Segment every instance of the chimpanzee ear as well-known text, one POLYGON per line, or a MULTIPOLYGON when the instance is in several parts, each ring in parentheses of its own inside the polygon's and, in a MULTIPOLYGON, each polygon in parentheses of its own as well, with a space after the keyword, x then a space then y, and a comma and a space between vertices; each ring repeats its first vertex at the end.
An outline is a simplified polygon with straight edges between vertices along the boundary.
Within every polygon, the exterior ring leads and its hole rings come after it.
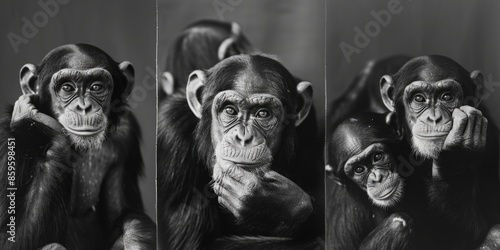
POLYGON ((393 81, 392 77, 389 75, 385 75, 381 78, 380 83, 380 91, 382 98, 383 101, 387 109, 391 112, 395 110, 394 104, 393 93, 394 90, 393 81))
POLYGON ((298 102, 302 105, 298 107, 297 116, 295 123, 296 128, 298 126, 305 120, 309 113, 313 102, 312 96, 313 94, 312 86, 310 82, 305 81, 301 82, 297 85, 297 90, 298 94, 301 99, 301 102, 298 102))
POLYGON ((164 93, 165 93, 168 95, 169 95, 173 94, 174 90, 174 81, 173 76, 170 72, 166 71, 161 75, 160 80, 161 87, 164 93))
POLYGON ((34 65, 29 63, 23 66, 20 71, 20 86, 23 94, 37 94, 38 90, 37 86, 35 86, 37 77, 36 73, 37 69, 38 68, 34 65))
POLYGON ((238 23, 232 21, 231 26, 231 36, 223 41, 219 46, 218 51, 218 57, 221 61, 226 58, 233 55, 238 54, 239 54, 239 52, 236 46, 236 37, 238 37, 241 31, 241 28, 238 23))
POLYGON ((218 49, 218 59, 221 61, 226 58, 234 54, 236 54, 236 52, 230 52, 235 50, 235 39, 234 37, 230 37, 226 39, 220 44, 220 45, 218 49))
POLYGON ((206 80, 205 73, 201 70, 194 70, 189 76, 188 82, 186 88, 186 95, 189 107, 196 117, 201 118, 202 114, 202 105, 201 94, 205 84, 206 80))
POLYGON ((475 103, 476 108, 481 103, 483 95, 484 95, 484 77, 480 70, 475 70, 471 72, 470 76, 472 80, 475 84, 476 85, 475 87, 476 91, 475 96, 479 102, 475 103))
POLYGON ((133 66, 130 62, 126 61, 124 61, 119 64, 119 68, 126 78, 127 81, 126 86, 124 93, 125 96, 129 96, 132 90, 134 85, 134 81, 135 71, 133 66))

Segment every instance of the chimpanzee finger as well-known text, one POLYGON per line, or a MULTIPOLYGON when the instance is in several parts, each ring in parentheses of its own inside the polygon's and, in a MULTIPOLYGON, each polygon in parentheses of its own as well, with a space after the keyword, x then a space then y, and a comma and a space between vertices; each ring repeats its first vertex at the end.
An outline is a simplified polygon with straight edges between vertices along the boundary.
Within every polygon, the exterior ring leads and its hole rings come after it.
POLYGON ((472 147, 475 143, 480 130, 475 130, 478 121, 480 124, 483 120, 479 118, 484 117, 482 116, 482 112, 472 107, 468 106, 463 106, 459 108, 468 116, 467 124, 464 135, 465 143, 466 147, 472 147))
POLYGON ((220 166, 223 173, 229 177, 242 184, 248 184, 248 182, 255 181, 256 177, 255 175, 250 172, 246 171, 235 164, 231 162, 227 161, 221 160, 219 166, 220 166))
POLYGON ((445 141, 445 146, 450 146, 452 147, 457 146, 461 143, 467 123, 467 116, 462 110, 458 109, 454 109, 453 114, 452 112, 453 121, 453 125, 445 141))
POLYGON ((214 192, 217 196, 221 196, 223 192, 223 185, 217 182, 214 182, 212 186, 212 188, 214 192))
POLYGON ((227 190, 232 196, 235 196, 240 197, 244 195, 248 192, 247 187, 241 183, 236 181, 235 179, 228 177, 230 176, 224 176, 226 177, 222 179, 222 183, 223 189, 227 190))
MULTIPOLYGON (((476 116, 474 117, 474 121, 473 128, 471 134, 467 135, 468 138, 470 138, 470 147, 472 150, 476 150, 480 148, 481 142, 481 130, 483 121, 482 116, 476 116)), ((471 122, 471 119, 469 119, 469 122, 471 122)))
POLYGON ((239 197, 233 195, 226 190, 227 189, 222 188, 221 191, 221 195, 218 196, 218 202, 232 213, 235 217, 239 217, 239 212, 242 208, 242 202, 239 197))
POLYGON ((58 131, 62 130, 63 127, 62 126, 58 121, 51 117, 43 113, 39 112, 35 109, 32 110, 32 116, 31 114, 32 119, 36 121, 46 125, 51 128, 58 131))
POLYGON ((218 199, 218 203, 225 208, 230 211, 233 215, 237 216, 239 213, 238 211, 228 200, 221 196, 219 196, 218 199))
POLYGON ((284 176, 275 171, 271 171, 273 170, 266 172, 264 175, 264 179, 266 179, 268 181, 274 181, 285 182, 283 181, 289 180, 284 176))

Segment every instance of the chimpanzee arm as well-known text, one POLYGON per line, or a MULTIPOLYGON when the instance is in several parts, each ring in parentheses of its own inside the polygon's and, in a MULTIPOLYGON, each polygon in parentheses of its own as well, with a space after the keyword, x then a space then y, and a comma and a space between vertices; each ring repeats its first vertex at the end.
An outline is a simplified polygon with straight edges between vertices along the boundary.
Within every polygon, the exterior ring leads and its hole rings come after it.
POLYGON ((65 135, 33 119, 26 118, 17 121, 11 125, 11 116, 7 114, 0 124, 0 140, 2 144, 0 148, 0 173, 1 183, 6 183, 0 188, 1 200, 0 216, 1 226, 1 245, 8 249, 35 249, 48 243, 57 242, 64 244, 65 239, 71 190, 72 170, 70 163, 71 149, 65 135), (16 176, 13 185, 8 180, 9 176, 16 176), (15 228, 7 226, 14 217, 15 228), (9 238, 14 235, 6 232, 11 230, 15 231, 15 237, 9 238), (18 190, 7 190, 12 187, 18 190), (14 244, 10 239, 15 240, 14 244), (14 142, 9 145, 8 142, 14 142))
POLYGON ((493 227, 490 230, 486 238, 478 249, 479 250, 490 250, 499 249, 500 247, 500 224, 498 224, 493 227))
POLYGON ((406 213, 395 213, 388 217, 369 234, 363 241, 359 249, 363 250, 364 249, 417 249, 415 239, 415 231, 412 219, 406 213))
POLYGON ((486 181, 481 174, 487 164, 484 160, 487 137, 487 121, 478 110, 467 106, 463 106, 459 109, 455 109, 453 113, 453 127, 444 143, 443 150, 437 159, 433 159, 432 178, 428 185, 429 209, 434 219, 440 221, 435 230, 443 231, 443 242, 453 242, 454 238, 468 239, 463 242, 476 243, 484 237, 489 227, 486 221, 484 212, 480 207, 480 194, 488 190, 480 190, 481 182, 486 181), (443 230, 440 225, 454 225, 443 230))
POLYGON ((326 240, 329 249, 359 249, 361 243, 366 236, 376 227, 376 223, 372 216, 382 217, 370 205, 367 200, 367 196, 362 196, 360 192, 349 192, 346 186, 340 186, 334 183, 328 177, 326 186, 327 188, 326 193, 328 198, 327 203, 326 210, 329 211, 326 217, 326 240))
MULTIPOLYGON (((140 129, 138 123, 130 113, 126 113, 119 121, 109 138, 111 150, 118 155, 117 160, 111 167, 106 175, 103 185, 100 192, 102 197, 100 207, 104 207, 107 221, 107 229, 110 233, 108 239, 108 243, 113 245, 113 249, 154 249, 156 245, 156 227, 154 223, 144 212, 142 200, 138 184, 138 177, 142 174, 143 162, 140 149, 140 129)), ((105 151, 102 153, 110 153, 105 151)))
POLYGON ((160 104, 158 128, 158 215, 159 249, 197 249, 208 245, 210 240, 216 237, 219 224, 218 212, 219 206, 209 185, 210 179, 209 174, 194 146, 193 132, 198 120, 192 113, 182 92, 173 95, 166 101, 160 104))

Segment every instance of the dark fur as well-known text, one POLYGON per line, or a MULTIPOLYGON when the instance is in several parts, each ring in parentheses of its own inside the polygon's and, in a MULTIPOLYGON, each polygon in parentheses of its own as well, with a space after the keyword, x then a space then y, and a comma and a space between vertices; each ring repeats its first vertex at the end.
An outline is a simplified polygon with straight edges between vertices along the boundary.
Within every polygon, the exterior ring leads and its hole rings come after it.
MULTIPOLYGON (((434 226, 430 227, 431 235, 439 235, 433 242, 441 249, 470 249, 477 246, 484 240, 489 229, 500 222, 500 199, 499 166, 498 155, 499 151, 498 138, 498 130, 485 107, 481 105, 478 108, 489 121, 486 151, 481 157, 480 162, 474 162, 468 165, 457 163, 449 166, 443 174, 446 178, 443 182, 429 181, 429 174, 423 176, 428 179, 427 188, 429 202, 428 213, 434 226)), ((436 67, 440 73, 432 76, 434 81, 449 78, 453 79, 460 83, 463 89, 464 97, 476 95, 476 86, 470 78, 470 73, 453 60, 443 56, 432 55, 415 58, 411 60, 400 69, 393 77, 393 83, 395 87, 394 94, 398 121, 408 141, 410 141, 412 135, 405 120, 405 112, 402 99, 404 88, 411 82, 423 79, 419 72, 427 67, 436 67)), ((466 103, 462 105, 473 105, 473 103, 466 103)))
POLYGON ((360 149, 364 149, 372 143, 381 142, 389 146, 394 157, 401 156, 408 160, 410 151, 408 146, 405 146, 401 139, 394 129, 385 124, 385 115, 372 113, 361 113, 349 117, 346 121, 340 124, 337 129, 328 140, 328 151, 329 163, 333 169, 332 178, 327 178, 326 190, 327 188, 327 230, 326 235, 328 249, 359 249, 362 245, 364 249, 407 249, 405 248, 391 248, 395 246, 402 246, 407 242, 408 246, 413 246, 408 242, 415 243, 417 235, 412 221, 410 231, 408 227, 402 228, 393 228, 389 226, 396 212, 402 211, 410 215, 401 215, 408 221, 420 216, 419 210, 422 206, 423 198, 420 191, 422 187, 420 182, 415 173, 406 179, 404 198, 394 207, 383 209, 372 204, 366 192, 345 175, 344 168, 346 161, 356 154, 345 149, 345 137, 356 137, 361 139, 360 149), (357 122, 349 122, 351 118, 357 122))
MULTIPOLYGON (((232 89, 231 74, 248 66, 241 61, 219 71, 210 70, 207 75, 209 81, 203 91, 203 110, 202 119, 198 120, 190 111, 184 93, 178 92, 160 104, 158 135, 158 170, 159 192, 158 203, 160 247, 167 249, 195 249, 208 247, 215 238, 235 234, 242 236, 268 234, 266 225, 254 224, 248 220, 245 228, 235 227, 234 222, 218 204, 216 195, 212 193, 210 186, 211 178, 211 164, 213 148, 210 136, 211 116, 211 106, 213 98, 221 90, 232 89), (215 81, 211 80, 211 74, 215 74, 215 81)), ((322 215, 322 175, 317 167, 320 153, 315 138, 316 123, 313 115, 297 128, 293 127, 293 121, 288 121, 283 136, 280 151, 273 164, 274 169, 295 182, 314 197, 314 211, 310 218, 294 235, 298 237, 311 237, 321 235, 322 215)), ((266 79, 273 79, 278 85, 270 87, 269 92, 280 95, 287 112, 295 111, 296 81, 282 66, 278 67, 258 57, 252 57, 252 69, 266 79), (291 92, 286 93, 285 88, 291 92)), ((235 240, 235 245, 240 244, 235 240)))
MULTIPOLYGON (((2 226, 1 238, 3 249, 35 249, 54 242, 60 243, 69 249, 108 249, 123 232, 122 225, 130 219, 141 218, 145 226, 139 226, 134 229, 136 239, 146 236, 150 237, 147 241, 154 244, 154 225, 150 219, 144 215, 142 202, 138 186, 138 178, 141 174, 143 164, 139 146, 140 142, 140 128, 135 118, 126 108, 126 81, 117 64, 104 52, 90 45, 76 45, 80 52, 90 56, 112 73, 115 84, 112 100, 119 109, 115 112, 111 112, 107 138, 100 150, 76 151, 65 137, 42 124, 26 119, 21 121, 10 128, 12 108, 1 121, 0 137, 4 143, 8 137, 16 138, 16 202, 16 244, 7 241, 6 237, 7 211, 6 188, 0 190, 1 197, 0 219, 2 226), (86 190, 79 190, 77 182, 85 176, 89 181, 92 174, 103 174, 102 182, 89 187, 98 189, 98 202, 91 204, 77 197, 86 190), (78 170, 89 163, 104 173, 81 172, 78 170), (55 152, 55 156, 45 155, 50 147, 55 152), (34 194, 32 199, 27 196, 30 192, 34 194)), ((74 55, 71 46, 64 46, 53 51, 44 58, 39 68, 38 80, 41 88, 38 101, 34 102, 41 112, 54 116, 49 107, 51 101, 48 86, 52 74, 65 65, 65 58, 74 55)), ((1 164, 6 167, 7 143, 0 145, 1 164)), ((7 168, 0 168, 0 178, 7 180, 7 168)))

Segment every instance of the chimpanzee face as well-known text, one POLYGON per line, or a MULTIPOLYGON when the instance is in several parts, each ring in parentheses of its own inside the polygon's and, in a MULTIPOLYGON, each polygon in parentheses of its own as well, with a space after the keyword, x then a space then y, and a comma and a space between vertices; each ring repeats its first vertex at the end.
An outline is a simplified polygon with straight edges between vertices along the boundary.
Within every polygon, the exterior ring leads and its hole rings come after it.
POLYGON ((66 68, 58 71, 53 75, 49 87, 52 98, 52 109, 56 115, 58 120, 64 127, 73 142, 83 148, 87 148, 102 144, 108 124, 108 117, 111 99, 111 93, 113 93, 113 82, 111 74, 107 70, 100 68, 94 68, 82 70, 71 68, 66 68))
POLYGON ((186 91, 188 103, 194 114, 200 119, 198 135, 203 148, 200 150, 207 162, 216 161, 211 163, 214 167, 220 161, 230 162, 248 171, 263 172, 270 169, 272 161, 279 153, 283 145, 290 147, 290 141, 295 139, 293 126, 298 126, 307 116, 312 104, 312 91, 310 82, 301 82, 297 84, 289 72, 280 64, 274 60, 263 56, 238 55, 226 59, 207 71, 196 70, 190 75, 186 91))
POLYGON ((281 135, 283 128, 282 124, 284 120, 284 108, 280 100, 275 96, 268 94, 238 92, 233 90, 227 90, 216 95, 212 109, 212 117, 214 117, 212 127, 212 141, 215 147, 216 156, 224 160, 230 161, 235 163, 242 167, 251 169, 253 167, 265 168, 269 167, 272 160, 272 155, 278 152, 281 135))
POLYGON ((440 151, 446 138, 452 127, 453 123, 452 114, 454 109, 462 106, 464 96, 461 85, 457 82, 451 79, 446 79, 435 82, 419 81, 412 82, 405 88, 403 97, 407 124, 412 133, 412 142, 414 149, 425 157, 436 158, 440 151))
POLYGON ((121 115, 120 111, 112 112, 112 103, 117 109, 126 106, 126 99, 133 87, 134 79, 134 70, 132 65, 126 61, 119 63, 115 62, 103 51, 91 45, 81 44, 68 44, 54 49, 46 55, 39 66, 27 63, 21 70, 20 77, 21 88, 24 94, 37 95, 41 101, 36 104, 40 110, 59 121, 64 128, 64 132, 68 137, 75 148, 84 150, 100 148, 105 139, 108 128, 116 123, 119 115, 121 115))
POLYGON ((399 202, 403 195, 404 183, 404 179, 398 174, 396 161, 388 146, 384 143, 374 143, 367 147, 357 154, 348 159, 344 166, 344 171, 347 177, 353 181, 361 188, 366 191, 371 201, 376 205, 380 207, 389 207, 393 206, 399 202))
POLYGON ((398 121, 406 136, 411 142, 414 151, 426 158, 436 159, 440 154, 444 144, 453 126, 453 119, 452 115, 455 109, 460 108, 464 105, 478 106, 481 100, 483 85, 483 76, 478 70, 470 73, 450 58, 436 55, 418 57, 409 61, 393 76, 386 75, 381 78, 381 93, 384 103, 389 110, 396 112, 398 121))

